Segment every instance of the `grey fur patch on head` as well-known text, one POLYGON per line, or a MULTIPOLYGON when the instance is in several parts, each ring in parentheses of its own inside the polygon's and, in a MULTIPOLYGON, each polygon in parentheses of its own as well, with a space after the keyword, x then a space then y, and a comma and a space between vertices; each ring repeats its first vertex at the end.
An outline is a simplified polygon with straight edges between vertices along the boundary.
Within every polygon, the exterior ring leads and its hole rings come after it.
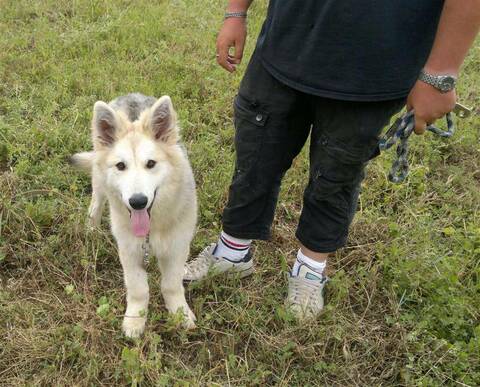
POLYGON ((121 96, 111 101, 109 105, 114 109, 118 111, 125 113, 131 122, 137 121, 143 111, 153 106, 156 101, 155 97, 146 96, 140 93, 131 93, 125 96, 121 96))

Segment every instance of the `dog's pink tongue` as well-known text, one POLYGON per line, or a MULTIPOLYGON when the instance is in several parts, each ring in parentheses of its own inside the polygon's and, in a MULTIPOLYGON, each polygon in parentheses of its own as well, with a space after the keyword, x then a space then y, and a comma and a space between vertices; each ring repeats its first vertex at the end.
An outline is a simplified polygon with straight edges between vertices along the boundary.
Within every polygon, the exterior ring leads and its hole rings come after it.
POLYGON ((135 236, 140 237, 144 237, 148 235, 150 228, 150 218, 146 208, 141 210, 132 210, 131 215, 131 224, 132 230, 135 236))

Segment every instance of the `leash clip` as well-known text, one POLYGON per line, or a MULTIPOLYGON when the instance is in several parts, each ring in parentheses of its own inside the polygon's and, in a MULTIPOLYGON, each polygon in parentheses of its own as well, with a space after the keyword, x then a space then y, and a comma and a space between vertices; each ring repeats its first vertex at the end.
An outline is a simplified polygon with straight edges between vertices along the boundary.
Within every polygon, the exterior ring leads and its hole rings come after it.
POLYGON ((468 118, 472 113, 472 109, 465 106, 459 103, 456 103, 454 109, 453 108, 453 113, 455 113, 457 117, 462 118, 468 118))

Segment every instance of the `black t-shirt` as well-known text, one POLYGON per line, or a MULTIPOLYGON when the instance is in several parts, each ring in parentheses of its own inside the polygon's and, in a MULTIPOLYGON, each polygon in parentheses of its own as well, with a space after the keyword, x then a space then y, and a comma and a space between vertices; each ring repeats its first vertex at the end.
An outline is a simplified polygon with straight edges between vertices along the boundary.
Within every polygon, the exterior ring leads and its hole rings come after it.
POLYGON ((268 15, 257 43, 257 49, 267 70, 280 81, 303 92, 335 99, 364 101, 385 100, 405 97, 414 84, 431 50, 443 5, 443 0, 270 0, 268 15))

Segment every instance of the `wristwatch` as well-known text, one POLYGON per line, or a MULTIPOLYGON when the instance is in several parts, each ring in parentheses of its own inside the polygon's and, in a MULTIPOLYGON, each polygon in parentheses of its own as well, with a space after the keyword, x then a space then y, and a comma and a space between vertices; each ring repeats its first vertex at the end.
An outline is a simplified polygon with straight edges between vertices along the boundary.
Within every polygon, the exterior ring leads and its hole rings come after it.
POLYGON ((426 71, 422 69, 418 79, 438 89, 442 93, 446 93, 454 89, 456 85, 457 79, 455 76, 449 75, 435 75, 427 73, 426 71))

